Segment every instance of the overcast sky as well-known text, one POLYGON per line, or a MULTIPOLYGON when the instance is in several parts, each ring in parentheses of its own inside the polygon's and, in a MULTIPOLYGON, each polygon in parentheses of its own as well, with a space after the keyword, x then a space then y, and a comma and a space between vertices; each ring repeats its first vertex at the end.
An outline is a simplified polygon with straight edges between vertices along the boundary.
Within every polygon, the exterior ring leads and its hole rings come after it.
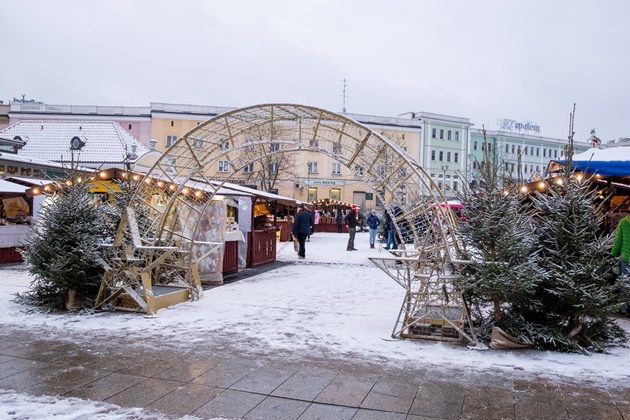
POLYGON ((542 135, 566 138, 571 105, 576 101, 576 139, 585 140, 593 127, 604 141, 620 137, 630 137, 630 1, 535 0, 415 1, 334 0, 170 1, 161 0, 131 1, 0 0, 0 52, 4 59, 0 69, 0 101, 22 95, 51 104, 78 104, 148 106, 150 101, 238 107, 269 102, 301 103, 341 112, 343 79, 348 79, 347 111, 392 117, 410 111, 425 111, 471 118, 475 126, 496 129, 498 117, 539 123, 542 135))

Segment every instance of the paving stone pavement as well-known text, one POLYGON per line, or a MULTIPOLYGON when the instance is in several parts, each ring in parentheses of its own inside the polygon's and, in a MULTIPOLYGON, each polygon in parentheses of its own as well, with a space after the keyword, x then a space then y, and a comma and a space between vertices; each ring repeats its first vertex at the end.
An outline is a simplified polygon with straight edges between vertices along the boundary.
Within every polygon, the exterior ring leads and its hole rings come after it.
POLYGON ((309 357, 253 354, 230 348, 178 349, 140 346, 136 343, 111 340, 103 342, 74 342, 41 338, 30 332, 10 332, 0 327, 0 388, 31 395, 54 395, 108 402, 125 407, 142 407, 150 411, 159 411, 172 418, 190 415, 202 418, 333 420, 510 419, 630 419, 630 384, 615 384, 609 387, 590 383, 570 383, 520 375, 510 376, 500 372, 464 375, 462 371, 424 368, 412 371, 354 361, 316 359, 309 357))

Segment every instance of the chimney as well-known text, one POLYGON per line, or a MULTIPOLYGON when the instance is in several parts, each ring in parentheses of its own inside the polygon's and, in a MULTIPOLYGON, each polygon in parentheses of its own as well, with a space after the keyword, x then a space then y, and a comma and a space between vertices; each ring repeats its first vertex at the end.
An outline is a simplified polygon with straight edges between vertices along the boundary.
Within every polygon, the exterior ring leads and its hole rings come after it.
POLYGON ((155 139, 150 139, 149 144, 149 150, 155 150, 156 148, 157 140, 155 139))

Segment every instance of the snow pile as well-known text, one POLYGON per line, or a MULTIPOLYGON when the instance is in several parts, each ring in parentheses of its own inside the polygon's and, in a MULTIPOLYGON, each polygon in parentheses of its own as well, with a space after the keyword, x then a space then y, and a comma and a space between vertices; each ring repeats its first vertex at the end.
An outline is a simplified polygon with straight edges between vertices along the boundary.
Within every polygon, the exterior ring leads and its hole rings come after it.
MULTIPOLYGON (((12 302, 12 294, 27 289, 29 278, 25 272, 17 270, 0 270, 0 323, 3 329, 26 329, 56 337, 137 337, 146 343, 194 348, 195 344, 208 348, 225 343, 249 350, 273 353, 283 350, 303 357, 320 356, 382 363, 403 364, 417 368, 432 366, 461 369, 467 372, 498 369, 523 375, 535 374, 594 380, 605 384, 630 378, 630 349, 615 348, 608 354, 588 356, 529 350, 511 351, 482 351, 470 350, 460 345, 416 340, 391 340, 390 336, 403 299, 404 290, 391 279, 370 263, 367 257, 385 255, 385 251, 367 248, 367 234, 358 234, 356 241, 359 251, 344 251, 347 235, 316 233, 307 244, 306 259, 244 280, 205 291, 203 299, 174 306, 160 311, 156 318, 127 313, 98 313, 94 315, 55 314, 46 315, 12 302)), ((279 243, 279 258, 285 261, 298 260, 291 243, 279 243)), ((630 322, 621 319, 622 326, 630 331, 630 322)))
MULTIPOLYGON (((38 397, 7 391, 0 390, 0 418, 11 419, 48 419, 52 417, 61 420, 98 419, 147 419, 157 420, 171 418, 158 412, 149 412, 139 408, 122 408, 116 405, 98 402, 88 401, 76 398, 62 398, 46 396, 38 397)), ((197 417, 186 416, 181 419, 197 419, 197 417)))

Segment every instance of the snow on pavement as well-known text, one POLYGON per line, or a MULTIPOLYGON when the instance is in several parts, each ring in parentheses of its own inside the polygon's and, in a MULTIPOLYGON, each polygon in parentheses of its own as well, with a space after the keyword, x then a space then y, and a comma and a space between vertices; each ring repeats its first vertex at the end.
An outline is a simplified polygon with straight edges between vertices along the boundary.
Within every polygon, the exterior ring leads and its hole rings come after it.
MULTIPOLYGON (((251 350, 270 353, 285 351, 303 356, 330 357, 360 361, 409 365, 417 368, 432 366, 453 368, 468 372, 496 369, 520 375, 537 375, 595 381, 602 384, 612 384, 630 378, 630 349, 621 347, 613 348, 609 353, 590 356, 530 350, 496 351, 472 350, 460 345, 418 340, 391 340, 390 335, 403 298, 403 289, 368 261, 367 256, 385 255, 385 250, 367 248, 367 233, 357 234, 356 245, 359 251, 345 252, 346 234, 316 233, 307 244, 306 260, 298 260, 291 243, 278 243, 278 260, 296 262, 243 280, 205 291, 203 299, 174 306, 160 311, 157 318, 128 313, 98 313, 93 315, 59 314, 47 315, 11 301, 15 292, 27 290, 30 279, 24 271, 9 269, 0 270, 0 323, 3 328, 32 329, 52 337, 79 336, 84 338, 100 336, 148 338, 145 343, 191 347, 197 344, 207 346, 227 341, 245 351, 251 350), (157 337, 161 340, 147 340, 157 337)), ((621 319, 622 326, 630 331, 630 322, 621 319)))

